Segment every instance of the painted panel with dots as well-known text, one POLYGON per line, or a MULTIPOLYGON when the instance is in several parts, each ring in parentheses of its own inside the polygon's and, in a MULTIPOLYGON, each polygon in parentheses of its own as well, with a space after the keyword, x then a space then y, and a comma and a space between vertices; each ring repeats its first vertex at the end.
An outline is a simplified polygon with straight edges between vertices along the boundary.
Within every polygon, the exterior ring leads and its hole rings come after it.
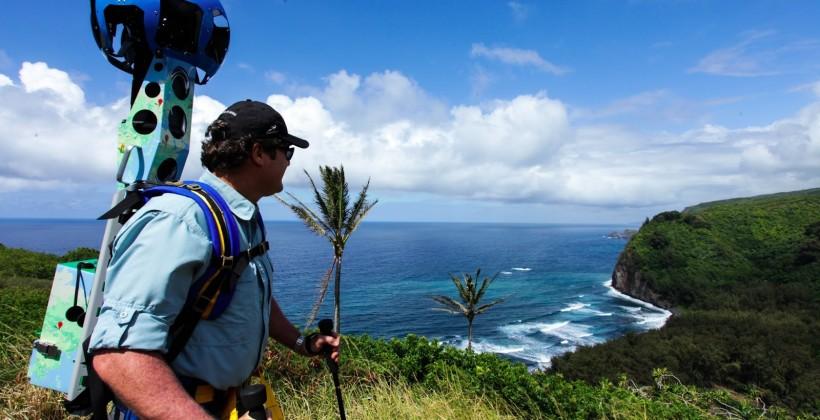
MULTIPOLYGON (((73 395, 82 387, 80 376, 73 379, 75 363, 82 358, 82 336, 89 296, 95 273, 97 259, 58 264, 56 269, 45 317, 39 338, 35 341, 29 364, 28 375, 32 384, 73 395)), ((81 372, 83 377, 86 372, 81 372)))
POLYGON ((118 132, 118 162, 120 166, 118 177, 121 187, 139 181, 146 181, 154 183, 170 182, 179 180, 188 155, 192 111, 196 73, 196 69, 191 65, 169 57, 155 57, 148 71, 127 118, 121 122, 118 132))

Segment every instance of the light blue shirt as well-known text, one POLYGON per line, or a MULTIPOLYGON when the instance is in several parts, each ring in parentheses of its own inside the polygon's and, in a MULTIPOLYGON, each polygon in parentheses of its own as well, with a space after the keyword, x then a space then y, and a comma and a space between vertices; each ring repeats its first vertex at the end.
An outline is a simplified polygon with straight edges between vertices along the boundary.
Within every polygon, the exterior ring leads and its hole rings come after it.
MULTIPOLYGON (((192 199, 172 194, 166 194, 152 199, 125 224, 115 239, 104 291, 104 301, 90 341, 90 349, 124 349, 167 352, 169 346, 168 331, 184 304, 191 285, 203 274, 211 257, 212 250, 204 214, 192 199)), ((273 268, 267 254, 253 259, 240 278, 230 305, 217 320, 200 320, 188 343, 171 365, 178 374, 199 378, 219 389, 237 386, 249 377, 260 361, 267 342, 273 268)), ((246 250, 262 241, 262 232, 255 219, 257 207, 230 186, 206 170, 200 180, 214 187, 229 205, 238 223, 241 236, 241 249, 246 250)))

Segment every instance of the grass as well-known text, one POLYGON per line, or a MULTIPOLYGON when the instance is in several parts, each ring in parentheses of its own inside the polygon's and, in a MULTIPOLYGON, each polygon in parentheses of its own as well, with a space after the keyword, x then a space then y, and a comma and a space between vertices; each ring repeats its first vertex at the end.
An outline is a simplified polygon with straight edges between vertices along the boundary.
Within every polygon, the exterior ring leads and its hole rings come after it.
MULTIPOLYGON (((446 388, 433 391, 417 384, 412 386, 404 381, 391 382, 383 379, 364 386, 359 386, 343 391, 346 412, 349 418, 374 419, 511 419, 519 418, 505 403, 494 402, 490 398, 470 395, 460 388, 457 382, 451 383, 446 388)), ((279 398, 287 418, 300 419, 332 418, 339 412, 332 383, 328 380, 312 389, 310 393, 295 386, 288 388, 279 388, 279 398)))

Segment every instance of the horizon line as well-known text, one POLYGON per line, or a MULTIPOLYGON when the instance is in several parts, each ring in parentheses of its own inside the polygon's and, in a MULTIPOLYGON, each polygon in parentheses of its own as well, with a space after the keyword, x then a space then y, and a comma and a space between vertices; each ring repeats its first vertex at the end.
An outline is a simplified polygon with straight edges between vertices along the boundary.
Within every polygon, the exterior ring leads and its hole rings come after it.
MULTIPOLYGON (((420 220, 416 221, 408 220, 364 220, 361 224, 376 224, 380 223, 399 224, 481 224, 520 225, 572 226, 640 226, 643 222, 626 223, 618 222, 599 223, 589 222, 528 222, 506 221, 457 221, 435 220, 420 220)), ((105 222, 104 220, 100 220, 93 218, 48 217, 0 217, 0 222, 17 221, 44 222, 105 222)), ((299 220, 286 219, 262 219, 266 223, 303 223, 299 220)))

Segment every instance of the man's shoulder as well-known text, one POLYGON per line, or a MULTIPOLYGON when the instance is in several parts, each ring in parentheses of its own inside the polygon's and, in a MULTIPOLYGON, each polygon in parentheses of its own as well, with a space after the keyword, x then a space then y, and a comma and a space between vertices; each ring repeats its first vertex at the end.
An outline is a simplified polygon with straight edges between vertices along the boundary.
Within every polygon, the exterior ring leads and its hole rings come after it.
POLYGON ((171 217, 187 225, 192 230, 199 233, 205 234, 208 230, 204 212, 197 203, 192 198, 176 194, 168 193, 152 198, 131 218, 138 219, 146 217, 151 217, 149 215, 163 214, 171 217))
POLYGON ((141 208, 147 211, 158 211, 173 214, 182 217, 191 215, 201 211, 197 203, 192 198, 177 194, 169 193, 165 193, 165 194, 152 198, 141 208))

